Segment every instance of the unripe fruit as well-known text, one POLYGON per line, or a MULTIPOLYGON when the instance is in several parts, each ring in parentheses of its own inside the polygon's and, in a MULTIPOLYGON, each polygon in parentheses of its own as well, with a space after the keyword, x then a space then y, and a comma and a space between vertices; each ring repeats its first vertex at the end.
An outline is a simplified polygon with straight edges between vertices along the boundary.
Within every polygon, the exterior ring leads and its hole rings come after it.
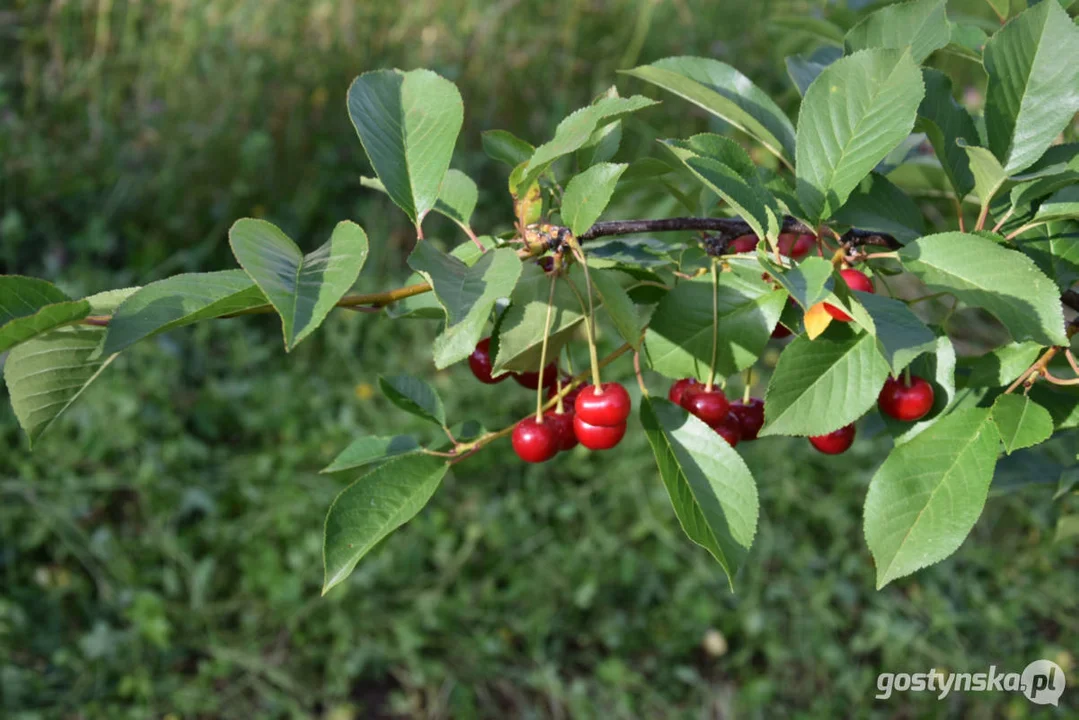
POLYGON ((760 430, 764 423, 764 405, 763 400, 756 398, 751 398, 746 402, 738 401, 731 404, 731 412, 737 416, 741 429, 741 440, 750 441, 757 439, 760 430))
POLYGON ((878 397, 878 405, 881 411, 887 415, 898 420, 910 422, 918 420, 925 416, 932 408, 934 401, 934 392, 932 386, 923 378, 912 375, 908 386, 902 379, 888 378, 885 383, 878 397))
POLYGON ((681 405, 692 414, 699 418, 707 424, 711 425, 723 421, 729 410, 730 404, 723 391, 717 387, 710 391, 706 391, 703 385, 687 388, 682 397, 681 405))
POLYGON ((624 436, 626 431, 626 422, 611 426, 593 425, 582 420, 579 414, 574 414, 573 426, 575 435, 582 445, 593 450, 604 450, 612 448, 618 444, 624 436))
POLYGON ((545 422, 541 423, 537 422, 535 416, 530 416, 520 421, 516 426, 512 434, 512 444, 515 452, 522 461, 533 463, 540 463, 550 459, 558 453, 560 440, 557 429, 551 424, 545 422))
POLYGON ((509 377, 509 374, 503 373, 496 377, 492 377, 492 369, 493 365, 489 350, 490 338, 483 338, 476 346, 469 358, 469 365, 472 372, 477 379, 486 384, 495 384, 501 382, 509 377))
POLYGON ((598 394, 594 385, 585 385, 575 401, 575 413, 578 419, 589 425, 613 427, 624 424, 631 411, 631 400, 626 390, 620 383, 614 382, 601 383, 598 394))
POLYGON ((853 443, 855 436, 855 427, 853 423, 825 435, 808 437, 811 444, 819 451, 826 454, 834 455, 843 453, 850 448, 853 443))
MULTIPOLYGON (((851 290, 861 291, 870 293, 874 293, 874 286, 870 278, 860 271, 852 268, 840 270, 840 274, 851 290)), ((841 322, 850 322, 853 318, 843 310, 833 305, 826 303, 824 307, 827 312, 835 319, 841 322)))

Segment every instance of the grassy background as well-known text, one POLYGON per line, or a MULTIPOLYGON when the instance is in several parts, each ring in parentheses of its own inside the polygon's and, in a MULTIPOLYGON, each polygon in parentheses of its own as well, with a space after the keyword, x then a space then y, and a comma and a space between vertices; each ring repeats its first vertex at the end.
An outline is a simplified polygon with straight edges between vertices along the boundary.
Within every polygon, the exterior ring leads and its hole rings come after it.
MULTIPOLYGON (((464 367, 433 374, 425 351, 437 328, 341 313, 287 358, 272 317, 217 323, 166 335, 125 352, 31 455, 9 411, 0 416, 0 715, 7 717, 476 717, 945 716, 1033 716, 1036 707, 1006 694, 872 698, 877 672, 1016 670, 1044 656, 1074 674, 1079 592, 1075 546, 1053 544, 1052 485, 1037 484, 992 497, 972 536, 952 559, 877 592, 859 521, 866 485, 888 444, 863 424, 864 439, 840 459, 814 454, 803 441, 778 439, 742 446, 760 486, 762 514, 756 543, 733 595, 716 565, 681 534, 636 421, 616 454, 570 453, 541 468, 521 467, 504 443, 455 468, 424 513, 367 558, 346 584, 320 599, 322 520, 342 480, 316 474, 353 436, 425 430, 372 392, 379 371, 422 373, 444 392, 451 415, 499 426, 528 411, 530 395, 507 386, 477 387, 464 367)), ((702 54, 731 61, 792 109, 797 99, 783 72, 782 55, 811 46, 808 34, 770 29, 769 14, 806 12, 822 3, 732 1, 460 0, 426 3, 266 0, 17 0, 0 14, 0 263, 5 271, 42 275, 76 295, 145 282, 178 272, 233 267, 224 232, 240 215, 266 216, 312 247, 344 216, 361 222, 376 243, 359 286, 382 289, 402 279, 411 237, 399 211, 358 184, 369 168, 344 111, 344 92, 355 73, 379 67, 431 67, 459 83, 467 108, 455 162, 484 188, 476 225, 499 230, 510 222, 504 172, 479 153, 479 130, 502 127, 539 143, 559 119, 616 81, 624 93, 654 92, 618 77, 615 70, 673 54, 702 54)), ((650 153, 652 134, 700 131, 709 122, 686 103, 662 96, 665 104, 627 127, 626 154, 650 153)), ((1078 692, 1068 690, 1058 717, 1075 711, 1078 692)), ((1038 472, 1020 461, 1011 465, 1022 480, 1038 472)), ((648 214, 623 204, 614 216, 648 214)))

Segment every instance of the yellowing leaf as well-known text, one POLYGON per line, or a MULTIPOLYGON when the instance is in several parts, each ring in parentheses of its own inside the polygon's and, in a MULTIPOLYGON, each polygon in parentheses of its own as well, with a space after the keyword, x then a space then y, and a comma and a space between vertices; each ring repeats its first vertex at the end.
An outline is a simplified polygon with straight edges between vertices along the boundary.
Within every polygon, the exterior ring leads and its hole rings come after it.
POLYGON ((811 341, 819 336, 827 329, 833 318, 826 310, 824 302, 818 302, 807 310, 804 316, 804 323, 806 330, 806 334, 811 341))

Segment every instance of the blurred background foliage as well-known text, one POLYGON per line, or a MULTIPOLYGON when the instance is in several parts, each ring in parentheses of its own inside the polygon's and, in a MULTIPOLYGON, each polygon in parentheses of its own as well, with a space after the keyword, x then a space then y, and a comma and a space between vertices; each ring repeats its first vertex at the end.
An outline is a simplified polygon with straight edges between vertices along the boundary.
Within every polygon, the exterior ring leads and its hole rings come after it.
MULTIPOLYGON (((353 436, 424 430, 375 394, 378 372, 432 375, 454 415, 497 427, 529 411, 531 395, 507 386, 479 387, 461 366, 433 375, 427 349, 437 327, 341 313, 286 359, 273 317, 215 323, 160 337, 125 352, 31 455, 9 411, 0 422, 0 715, 7 717, 642 717, 773 716, 780 710, 809 717, 950 715, 1026 717, 1035 708, 1019 695, 898 696, 873 704, 878 671, 1021 669, 1038 657, 1054 659, 1075 678, 1079 557, 1073 544, 1053 543, 1055 468, 1020 456, 1005 465, 1013 487, 995 493, 971 537, 953 558, 877 592, 861 531, 861 504, 884 443, 866 420, 854 450, 839 459, 813 454, 802 440, 778 439, 742 446, 761 488, 762 516, 756 544, 732 596, 719 569, 681 534, 638 426, 614 454, 576 451, 539 468, 521 466, 504 444, 455 467, 426 511, 366 559, 348 582, 320 599, 322 520, 330 501, 346 480, 317 473, 353 436)), ((849 24, 852 12, 834 3, 737 0, 451 0, 409 3, 333 0, 15 0, 0 8, 0 265, 4 271, 45 276, 76 296, 182 272, 233 267, 225 232, 238 216, 265 216, 312 248, 344 217, 361 222, 375 242, 359 286, 383 289, 402 279, 412 238, 402 214, 358 181, 371 172, 344 109, 345 90, 357 72, 383 67, 431 67, 458 83, 467 114, 454 163, 482 187, 476 227, 501 231, 511 222, 505 173, 480 152, 479 131, 502 127, 538 144, 560 119, 611 85, 660 98, 665 104, 628 122, 622 152, 629 158, 652 152, 653 139, 708 129, 708 120, 693 107, 617 76, 616 70, 674 54, 704 54, 736 65, 793 112, 798 101, 781 59, 819 45, 807 17, 849 24)), ((966 82, 968 101, 977 103, 982 69, 962 60, 941 59, 966 82)), ((656 201, 628 196, 611 210, 614 217, 647 217, 656 201)), ((949 10, 994 23, 985 3, 961 0, 949 10)), ((1077 694, 1068 691, 1057 715, 1075 711, 1077 694)), ((449 225, 428 234, 460 242, 449 225)), ((1073 440, 1055 450, 1074 458, 1073 440)))

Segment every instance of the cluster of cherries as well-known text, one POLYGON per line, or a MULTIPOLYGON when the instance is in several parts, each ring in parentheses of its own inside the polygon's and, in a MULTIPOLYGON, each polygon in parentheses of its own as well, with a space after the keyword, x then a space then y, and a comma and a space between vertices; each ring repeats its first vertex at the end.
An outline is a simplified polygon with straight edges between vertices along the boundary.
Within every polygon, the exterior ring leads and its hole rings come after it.
POLYGON ((695 378, 684 378, 673 383, 668 393, 668 397, 671 402, 680 405, 692 414, 702 420, 733 447, 740 441, 756 440, 760 430, 764 423, 764 405, 761 399, 755 398, 731 403, 721 389, 698 382, 695 378))
MULTIPOLYGON (((526 462, 538 463, 551 459, 560 451, 570 450, 579 443, 592 450, 605 450, 615 447, 625 435, 627 420, 631 412, 631 400, 625 388, 617 382, 604 382, 598 388, 591 384, 582 385, 565 394, 559 407, 549 410, 539 418, 532 414, 516 424, 512 436, 513 448, 519 457, 526 462)), ((555 363, 547 365, 542 372, 508 373, 493 377, 489 346, 490 339, 486 338, 480 341, 469 359, 470 368, 477 379, 487 384, 496 384, 512 376, 520 384, 531 389, 548 388, 548 397, 554 399, 561 391, 557 381, 558 373, 555 363)))
MULTIPOLYGON (((512 435, 513 449, 522 460, 533 463, 545 462, 561 451, 570 450, 579 443, 593 450, 605 450, 615 447, 625 435, 631 400, 625 388, 615 381, 598 385, 587 384, 567 392, 556 407, 540 415, 529 415, 515 426, 512 435)), ((668 398, 704 422, 733 447, 742 441, 756 440, 764 422, 764 401, 756 397, 731 403, 721 389, 698 381, 694 378, 684 378, 671 384, 668 398)), ((934 389, 925 379, 909 374, 902 379, 889 378, 878 395, 878 405, 882 413, 901 421, 913 422, 927 415, 934 403, 934 389)), ((511 372, 494 376, 488 337, 479 342, 469 359, 470 368, 477 379, 486 384, 496 384, 511 377, 522 386, 535 390, 547 388, 549 400, 561 394, 557 365, 552 363, 537 372, 511 372)), ((809 437, 810 443, 820 452, 833 455, 843 453, 852 446, 855 436, 854 423, 827 434, 809 437)), ((779 252, 793 259, 804 258, 818 241, 814 235, 786 233, 779 236, 779 252)), ((856 268, 844 268, 839 272, 850 289, 871 293, 876 291, 870 278, 856 268)), ((760 240, 750 233, 734 239, 728 248, 735 252, 751 252, 760 240)), ((853 318, 841 308, 826 303, 823 308, 837 322, 850 322, 853 318)), ((771 337, 781 338, 792 334, 789 329, 777 323, 771 337)))

